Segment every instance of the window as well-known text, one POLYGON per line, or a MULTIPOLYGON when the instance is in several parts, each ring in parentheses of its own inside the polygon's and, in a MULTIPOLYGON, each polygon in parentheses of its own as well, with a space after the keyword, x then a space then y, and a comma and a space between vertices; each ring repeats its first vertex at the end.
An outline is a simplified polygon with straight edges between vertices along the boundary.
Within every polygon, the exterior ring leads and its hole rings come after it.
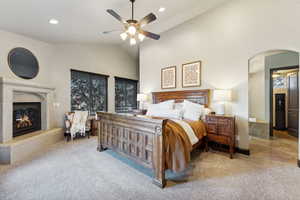
POLYGON ((278 89, 283 89, 287 87, 286 84, 287 86, 287 80, 286 76, 282 75, 275 76, 273 75, 274 76, 273 79, 273 88, 278 89))
POLYGON ((71 70, 71 111, 80 110, 89 111, 91 115, 98 111, 107 111, 107 82, 108 76, 86 72, 79 71, 75 70, 71 70))
POLYGON ((124 113, 132 111, 133 109, 137 109, 137 85, 138 81, 134 80, 127 79, 116 77, 115 78, 115 111, 118 112, 122 112, 124 113))

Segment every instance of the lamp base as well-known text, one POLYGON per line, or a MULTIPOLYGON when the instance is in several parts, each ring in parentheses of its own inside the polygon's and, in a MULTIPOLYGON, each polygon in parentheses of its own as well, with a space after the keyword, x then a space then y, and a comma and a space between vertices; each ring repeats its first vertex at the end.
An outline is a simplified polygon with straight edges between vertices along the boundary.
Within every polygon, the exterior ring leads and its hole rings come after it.
POLYGON ((219 103, 216 108, 216 114, 221 115, 225 115, 225 103, 219 103))

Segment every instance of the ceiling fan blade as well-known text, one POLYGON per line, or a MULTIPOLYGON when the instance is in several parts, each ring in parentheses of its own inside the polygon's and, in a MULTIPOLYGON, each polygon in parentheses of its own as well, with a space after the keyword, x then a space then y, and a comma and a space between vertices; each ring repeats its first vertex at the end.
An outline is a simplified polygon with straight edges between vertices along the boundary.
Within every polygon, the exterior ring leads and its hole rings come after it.
POLYGON ((152 38, 150 39, 159 40, 160 39, 160 35, 152 33, 147 31, 142 30, 139 32, 147 37, 152 38))
POLYGON ((156 14, 151 13, 150 14, 146 16, 142 19, 141 19, 139 23, 141 27, 142 27, 156 20, 158 18, 154 15, 156 14))
POLYGON ((108 9, 107 12, 119 21, 123 23, 126 23, 126 21, 118 14, 113 10, 112 9, 108 9))
POLYGON ((101 33, 106 34, 110 34, 116 32, 121 32, 123 30, 112 30, 108 31, 104 31, 101 33))

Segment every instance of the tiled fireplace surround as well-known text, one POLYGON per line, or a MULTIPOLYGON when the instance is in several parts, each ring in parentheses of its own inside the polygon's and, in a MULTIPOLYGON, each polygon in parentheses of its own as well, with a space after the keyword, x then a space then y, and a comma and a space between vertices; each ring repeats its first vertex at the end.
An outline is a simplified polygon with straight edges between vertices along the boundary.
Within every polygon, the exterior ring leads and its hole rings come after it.
POLYGON ((0 164, 10 164, 24 159, 47 145, 54 143, 62 139, 62 129, 58 128, 54 129, 50 129, 50 110, 52 109, 53 101, 53 96, 55 88, 34 83, 30 81, 11 80, 11 79, 0 78, 0 127, 0 164), (41 131, 35 133, 29 134, 25 137, 21 138, 13 138, 13 102, 41 102, 41 131))

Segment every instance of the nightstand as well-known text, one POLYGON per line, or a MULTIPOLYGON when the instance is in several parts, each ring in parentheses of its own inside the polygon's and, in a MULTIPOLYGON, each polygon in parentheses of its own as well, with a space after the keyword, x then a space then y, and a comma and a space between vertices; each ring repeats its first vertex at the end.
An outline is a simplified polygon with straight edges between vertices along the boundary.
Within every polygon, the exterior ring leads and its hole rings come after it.
POLYGON ((215 142, 219 144, 228 145, 229 147, 230 158, 232 159, 235 148, 235 118, 234 116, 222 115, 207 115, 205 119, 206 129, 207 127, 208 141, 210 141, 215 142))

